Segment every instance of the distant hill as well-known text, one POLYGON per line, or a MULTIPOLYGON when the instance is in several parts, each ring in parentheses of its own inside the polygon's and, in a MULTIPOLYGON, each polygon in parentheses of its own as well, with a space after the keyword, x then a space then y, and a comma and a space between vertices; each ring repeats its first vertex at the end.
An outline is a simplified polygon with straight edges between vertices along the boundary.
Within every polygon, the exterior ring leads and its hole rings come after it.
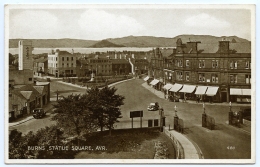
MULTIPOLYGON (((89 40, 73 39, 69 39, 65 38, 67 39, 22 39, 23 40, 31 40, 34 48, 73 48, 71 47, 85 48, 90 46, 93 45, 99 41, 89 40)), ((18 46, 18 41, 21 40, 21 39, 10 39, 9 42, 9 48, 17 48, 18 46)))
MULTIPOLYGON (((186 34, 188 35, 181 35, 171 38, 160 37, 146 36, 130 36, 119 38, 112 38, 106 39, 99 41, 91 40, 69 39, 30 39, 33 43, 33 47, 38 48, 77 48, 88 48, 92 47, 96 48, 109 47, 175 47, 177 39, 181 38, 183 43, 190 41, 201 41, 202 44, 216 44, 223 39, 228 40, 234 43, 244 43, 248 46, 252 43, 245 39, 234 36, 225 36, 219 37, 208 35, 192 35, 186 34)), ((9 39, 9 48, 17 48, 19 39, 9 39)), ((25 40, 30 40, 28 39, 22 39, 25 40)))
POLYGON ((189 41, 201 41, 201 43, 218 43, 218 41, 220 41, 224 38, 227 40, 234 41, 234 40, 239 43, 249 43, 251 42, 245 39, 234 36, 230 36, 226 37, 226 36, 219 37, 207 35, 180 35, 172 38, 159 37, 145 36, 129 36, 121 38, 114 38, 106 39, 109 41, 116 44, 120 44, 125 46, 128 47, 174 47, 176 46, 176 42, 178 38, 181 38, 183 43, 185 43, 189 41))
POLYGON ((106 40, 101 40, 103 41, 98 42, 91 46, 89 47, 92 48, 96 48, 111 47, 126 47, 124 45, 116 44, 113 43, 106 40))

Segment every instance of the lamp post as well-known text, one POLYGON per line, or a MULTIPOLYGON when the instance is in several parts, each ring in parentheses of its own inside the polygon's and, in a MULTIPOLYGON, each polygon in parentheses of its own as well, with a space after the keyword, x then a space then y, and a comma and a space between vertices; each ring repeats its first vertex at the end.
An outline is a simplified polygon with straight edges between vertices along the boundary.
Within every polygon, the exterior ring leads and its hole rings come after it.
POLYGON ((207 125, 207 116, 205 112, 205 103, 203 103, 203 111, 204 111, 202 115, 202 127, 206 127, 207 125))
POLYGON ((175 104, 174 111, 175 109, 174 123, 174 130, 178 130, 178 119, 179 119, 177 115, 177 107, 175 104))
POLYGON ((175 110, 175 117, 179 117, 177 115, 177 107, 176 104, 174 108, 175 110))
POLYGON ((232 104, 230 100, 229 106, 229 110, 230 108, 229 113, 229 125, 232 125, 233 114, 232 109, 232 104))
POLYGON ((203 103, 203 109, 204 113, 202 114, 206 114, 205 111, 205 103, 203 103))

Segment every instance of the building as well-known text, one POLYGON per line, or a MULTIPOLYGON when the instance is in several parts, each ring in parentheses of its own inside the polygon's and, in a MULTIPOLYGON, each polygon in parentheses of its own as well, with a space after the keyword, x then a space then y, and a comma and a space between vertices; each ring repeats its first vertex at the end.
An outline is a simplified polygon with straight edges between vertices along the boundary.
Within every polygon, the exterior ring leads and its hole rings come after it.
POLYGON ((9 67, 9 81, 11 81, 10 85, 21 85, 30 84, 34 83, 33 74, 33 60, 32 49, 33 51, 32 42, 30 41, 22 41, 22 40, 18 42, 18 52, 19 50, 18 59, 18 69, 16 68, 9 67))
POLYGON ((73 53, 74 52, 70 53, 66 51, 60 51, 59 49, 55 49, 57 50, 48 55, 48 73, 55 76, 55 77, 72 76, 76 76, 76 58, 73 53))
POLYGON ((32 110, 38 107, 40 108, 47 104, 50 100, 50 86, 49 82, 35 82, 37 83, 33 84, 24 85, 18 88, 13 89, 9 91, 9 117, 10 119, 14 119, 20 116, 21 116, 32 113, 32 110))
POLYGON ((34 62, 34 67, 33 74, 39 76, 42 74, 48 73, 48 58, 40 57, 42 58, 35 59, 34 62))
MULTIPOLYGON (((18 41, 18 48, 19 52, 18 57, 18 69, 13 66, 9 66, 9 99, 8 97, 9 103, 9 119, 11 120, 24 115, 31 113, 34 108, 38 107, 42 107, 47 104, 50 100, 50 86, 49 82, 35 82, 33 76, 34 64, 32 52, 33 49, 31 41, 18 41)), ((46 62, 45 65, 40 67, 39 69, 46 70, 46 62)), ((38 68, 36 69, 38 72, 38 68)))
MULTIPOLYGON (((186 43, 182 43, 182 39, 178 39, 176 43, 176 48, 171 52, 173 53, 164 56, 158 48, 156 49, 154 59, 152 57, 149 75, 162 82, 169 94, 179 95, 179 97, 183 99, 194 100, 199 97, 204 101, 217 102, 251 102, 251 49, 250 44, 242 43, 237 43, 233 40, 228 40, 224 39, 218 43, 210 44, 203 44, 198 41, 190 41, 186 43), (163 81, 159 80, 163 78, 163 81)), ((156 87, 161 90, 162 90, 162 87, 156 87)))
POLYGON ((110 59, 112 64, 112 74, 115 75, 129 75, 127 74, 131 73, 131 66, 128 60, 126 59, 110 59))

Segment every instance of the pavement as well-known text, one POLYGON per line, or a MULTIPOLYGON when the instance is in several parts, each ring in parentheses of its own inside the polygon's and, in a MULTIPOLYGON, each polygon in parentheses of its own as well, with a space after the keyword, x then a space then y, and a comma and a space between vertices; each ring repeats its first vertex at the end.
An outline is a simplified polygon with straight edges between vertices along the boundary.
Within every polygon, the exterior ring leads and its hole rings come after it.
MULTIPOLYGON (((22 118, 22 120, 13 122, 11 123, 9 123, 9 127, 13 127, 19 125, 35 118, 31 115, 27 115, 29 116, 22 118)), ((53 108, 53 102, 49 102, 47 105, 43 106, 43 108, 47 113, 48 116, 48 112, 53 108)))
POLYGON ((179 133, 174 130, 168 130, 165 126, 164 130, 165 134, 170 137, 173 141, 176 140, 179 142, 183 149, 184 153, 184 159, 202 159, 203 157, 203 156, 199 148, 194 145, 188 138, 180 133, 179 133))
MULTIPOLYGON (((141 85, 156 95, 160 98, 167 100, 165 97, 163 92, 161 91, 159 91, 155 89, 152 86, 148 85, 146 82, 141 85)), ((225 106, 229 106, 230 104, 226 102, 222 103, 213 103, 205 102, 205 104, 210 105, 218 105, 225 106)), ((232 103, 232 106, 251 106, 251 104, 246 104, 232 103)), ((198 103, 195 101, 190 100, 186 100, 186 102, 182 101, 184 103, 199 104, 199 105, 203 103, 198 103)))
MULTIPOLYGON (((10 123, 9 122, 9 127, 13 127, 19 125, 28 121, 34 119, 32 115, 29 115, 29 116, 22 118, 22 120, 10 123)), ((55 95, 54 97, 51 98, 49 103, 42 108, 47 112, 53 108, 53 105, 52 105, 56 100, 57 99, 55 95)), ((79 85, 74 84, 60 81, 57 80, 56 82, 67 85, 80 88, 87 89, 89 88, 83 87, 79 85)), ((121 81, 114 83, 113 83, 107 86, 110 87, 124 82, 134 79, 132 78, 130 79, 121 81)), ((44 77, 40 77, 38 78, 42 78, 44 77)), ((50 76, 49 78, 51 78, 50 76)), ((52 78, 54 78, 53 76, 52 78)), ((57 79, 56 77, 55 79, 57 79)), ((47 76, 46 77, 47 79, 47 76)))
MULTIPOLYGON (((163 99, 168 100, 166 99, 165 98, 164 93, 161 91, 159 91, 155 89, 152 86, 148 85, 146 82, 141 85, 150 91, 160 98, 163 99)), ((233 127, 242 131, 248 134, 251 134, 251 126, 246 125, 242 124, 241 125, 239 128, 235 126, 230 126, 233 127)), ((229 106, 229 103, 213 103, 205 102, 205 105, 216 105, 225 106, 229 106)), ((251 106, 251 104, 244 104, 232 103, 232 106, 251 106)), ((186 103, 195 104, 201 105, 203 103, 196 103, 196 101, 186 100, 188 101, 182 103, 186 103)), ((226 123, 227 124, 229 124, 227 120, 226 123)))

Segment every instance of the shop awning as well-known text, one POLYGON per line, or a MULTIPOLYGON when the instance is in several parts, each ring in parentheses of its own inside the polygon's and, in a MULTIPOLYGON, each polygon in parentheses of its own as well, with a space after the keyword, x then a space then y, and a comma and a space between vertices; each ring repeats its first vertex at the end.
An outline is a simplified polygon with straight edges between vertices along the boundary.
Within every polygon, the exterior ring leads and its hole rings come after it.
POLYGON ((182 87, 182 85, 180 84, 175 83, 171 88, 169 91, 174 92, 178 92, 182 87))
POLYGON ((196 89, 196 90, 195 94, 198 95, 204 95, 208 87, 206 86, 198 86, 196 89))
POLYGON ((183 87, 179 92, 191 93, 195 90, 196 86, 194 85, 183 85, 183 87))
POLYGON ((208 87, 206 94, 208 96, 212 96, 216 95, 219 87, 208 87))
POLYGON ((165 84, 163 88, 167 90, 171 89, 173 86, 172 84, 166 84, 166 86, 165 84))
POLYGON ((159 84, 159 80, 155 79, 150 82, 151 85, 156 85, 158 82, 159 84))
POLYGON ((143 79, 145 81, 149 80, 149 76, 148 76, 143 79))
POLYGON ((242 95, 242 90, 240 89, 234 88, 230 88, 230 95, 242 95))
POLYGON ((246 95, 250 96, 251 94, 251 89, 242 89, 242 95, 246 95))

